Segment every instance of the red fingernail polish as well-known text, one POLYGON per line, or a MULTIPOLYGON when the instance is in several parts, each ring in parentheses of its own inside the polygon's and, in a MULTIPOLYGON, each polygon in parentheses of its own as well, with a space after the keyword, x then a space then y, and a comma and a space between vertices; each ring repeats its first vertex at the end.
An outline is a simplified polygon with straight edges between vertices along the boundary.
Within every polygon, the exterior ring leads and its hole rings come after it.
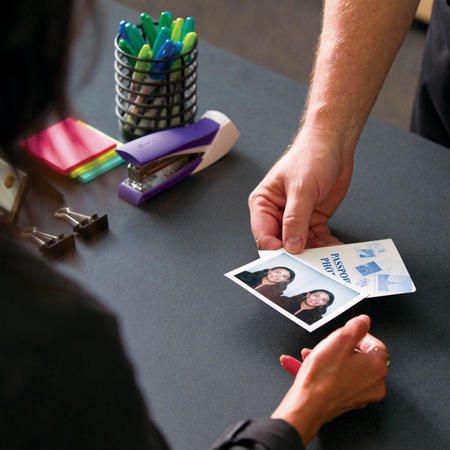
POLYGON ((283 368, 292 375, 296 376, 301 366, 301 362, 294 358, 290 356, 286 355, 282 355, 280 358, 280 361, 283 368))

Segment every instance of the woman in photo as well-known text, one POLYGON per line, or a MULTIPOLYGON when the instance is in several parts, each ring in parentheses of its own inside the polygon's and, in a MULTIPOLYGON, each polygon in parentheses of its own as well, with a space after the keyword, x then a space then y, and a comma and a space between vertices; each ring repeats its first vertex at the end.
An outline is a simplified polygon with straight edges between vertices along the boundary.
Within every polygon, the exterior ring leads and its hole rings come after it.
POLYGON ((295 278, 295 272, 288 268, 280 266, 262 270, 255 272, 251 272, 245 271, 236 275, 236 277, 269 299, 272 300, 280 298, 287 287, 295 278))
POLYGON ((311 324, 321 319, 326 312, 328 307, 334 302, 334 294, 324 289, 316 289, 311 291, 303 293, 293 297, 290 297, 290 301, 295 302, 298 306, 295 311, 291 306, 290 311, 294 316, 307 323, 311 324))

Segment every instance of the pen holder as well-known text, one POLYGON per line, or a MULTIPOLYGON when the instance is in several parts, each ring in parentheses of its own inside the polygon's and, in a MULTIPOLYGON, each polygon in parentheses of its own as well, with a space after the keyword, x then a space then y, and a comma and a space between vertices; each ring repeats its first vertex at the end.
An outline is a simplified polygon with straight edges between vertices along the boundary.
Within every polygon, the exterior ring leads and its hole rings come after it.
POLYGON ((115 112, 119 122, 119 127, 125 140, 129 141, 147 134, 165 129, 183 126, 193 123, 197 110, 197 62, 198 52, 196 43, 190 51, 165 59, 142 59, 126 53, 118 46, 119 36, 115 40, 115 60, 114 64, 115 74, 115 112))

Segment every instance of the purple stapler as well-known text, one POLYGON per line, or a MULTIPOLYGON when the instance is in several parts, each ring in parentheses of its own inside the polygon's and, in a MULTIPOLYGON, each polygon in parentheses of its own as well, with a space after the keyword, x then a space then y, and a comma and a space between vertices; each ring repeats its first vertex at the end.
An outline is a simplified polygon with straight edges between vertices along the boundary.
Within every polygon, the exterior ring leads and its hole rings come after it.
POLYGON ((188 176, 197 172, 211 165, 227 153, 239 137, 239 132, 231 121, 223 114, 217 111, 207 111, 200 120, 188 126, 165 130, 150 134, 134 140, 115 150, 128 164, 128 177, 119 186, 119 197, 133 204, 138 205, 155 195, 174 185, 188 176))

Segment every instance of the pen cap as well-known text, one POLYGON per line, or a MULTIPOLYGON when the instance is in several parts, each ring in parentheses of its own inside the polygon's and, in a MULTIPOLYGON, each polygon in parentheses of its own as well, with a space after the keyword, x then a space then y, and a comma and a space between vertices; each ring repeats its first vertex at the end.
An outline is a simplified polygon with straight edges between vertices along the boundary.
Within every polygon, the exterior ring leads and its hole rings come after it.
POLYGON ((157 52, 146 52, 142 48, 138 55, 127 52, 127 47, 120 35, 116 36, 114 43, 115 47, 114 57, 115 97, 115 111, 123 138, 128 141, 156 131, 187 125, 194 122, 197 110, 197 78, 198 56, 196 33, 190 33, 189 45, 185 45, 181 42, 174 43, 166 39, 157 52))

